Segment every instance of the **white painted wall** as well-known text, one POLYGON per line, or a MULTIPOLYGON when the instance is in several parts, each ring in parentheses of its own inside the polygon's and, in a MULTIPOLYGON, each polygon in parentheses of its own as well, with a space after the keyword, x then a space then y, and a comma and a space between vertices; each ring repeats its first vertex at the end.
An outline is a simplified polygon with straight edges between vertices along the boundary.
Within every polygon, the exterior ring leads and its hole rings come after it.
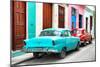
POLYGON ((43 3, 36 3, 36 37, 39 35, 42 30, 43 26, 42 28, 43 24, 42 26, 43 22, 43 3))
POLYGON ((65 24, 65 28, 69 28, 68 23, 68 6, 65 4, 53 4, 53 9, 52 22, 52 27, 54 28, 58 28, 58 22, 59 24, 58 19, 58 9, 59 11, 58 7, 59 5, 65 8, 65 22, 64 20, 65 24))
POLYGON ((68 26, 68 5, 65 5, 65 28, 69 28, 67 29, 71 28, 68 26))
MULTIPOLYGON (((36 37, 39 35, 42 30, 43 26, 42 23, 43 25, 43 3, 36 3, 36 37)), ((54 28, 58 28, 58 4, 53 4, 52 9, 52 27, 54 28)), ((67 5, 63 5, 61 6, 65 7, 65 28, 68 28, 68 6, 67 5)))
POLYGON ((84 27, 86 30, 86 17, 88 17, 88 32, 90 32, 90 16, 92 16, 93 18, 92 23, 93 21, 92 25, 92 29, 91 34, 92 32, 92 37, 94 37, 94 17, 93 12, 92 11, 94 10, 89 11, 86 7, 85 9, 84 18, 84 27))
POLYGON ((58 4, 53 4, 52 8, 53 6, 52 11, 52 27, 54 28, 58 28, 58 4))

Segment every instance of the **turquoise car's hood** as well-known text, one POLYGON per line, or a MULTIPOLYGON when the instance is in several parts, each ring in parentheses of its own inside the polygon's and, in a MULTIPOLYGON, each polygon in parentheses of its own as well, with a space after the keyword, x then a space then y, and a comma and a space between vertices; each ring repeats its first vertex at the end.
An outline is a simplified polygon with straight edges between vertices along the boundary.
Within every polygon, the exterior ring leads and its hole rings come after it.
POLYGON ((25 48, 26 46, 26 48, 33 47, 52 47, 53 46, 53 42, 52 41, 56 40, 62 37, 54 36, 40 36, 42 37, 38 37, 30 39, 24 40, 26 44, 25 48))

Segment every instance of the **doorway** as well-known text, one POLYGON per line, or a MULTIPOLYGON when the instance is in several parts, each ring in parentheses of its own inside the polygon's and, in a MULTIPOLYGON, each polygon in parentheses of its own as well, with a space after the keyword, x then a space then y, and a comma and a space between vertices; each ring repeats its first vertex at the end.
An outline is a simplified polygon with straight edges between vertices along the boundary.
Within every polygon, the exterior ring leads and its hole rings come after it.
POLYGON ((26 37, 26 3, 25 2, 17 1, 12 1, 12 50, 18 50, 22 48, 24 44, 23 41, 26 37))
POLYGON ((61 6, 59 6, 58 9, 59 9, 58 14, 58 27, 60 28, 64 28, 65 27, 64 24, 65 16, 64 18, 65 14, 65 8, 61 6))
POLYGON ((79 28, 82 28, 82 16, 83 15, 79 14, 79 28))
POLYGON ((76 9, 72 7, 71 16, 71 27, 72 29, 76 28, 76 9))
POLYGON ((43 3, 43 29, 50 28, 52 28, 52 4, 50 3, 43 3))
POLYGON ((93 19, 91 15, 90 18, 90 32, 91 34, 92 26, 93 21, 92 23, 92 21, 93 19))
POLYGON ((86 17, 86 30, 88 33, 88 17, 86 17))

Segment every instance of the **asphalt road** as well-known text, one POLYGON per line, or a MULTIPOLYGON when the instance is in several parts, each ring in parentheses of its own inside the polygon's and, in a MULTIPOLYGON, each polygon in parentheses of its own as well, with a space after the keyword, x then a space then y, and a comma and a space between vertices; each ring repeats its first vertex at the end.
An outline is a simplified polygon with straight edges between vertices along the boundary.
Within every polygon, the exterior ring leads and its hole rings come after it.
POLYGON ((79 47, 81 48, 77 51, 72 51, 68 52, 65 58, 64 59, 60 59, 56 57, 56 56, 52 54, 53 55, 47 55, 39 59, 34 59, 32 56, 28 59, 24 61, 17 63, 19 65, 27 65, 40 64, 53 63, 61 63, 68 62, 66 63, 72 62, 76 62, 89 61, 95 61, 95 43, 93 40, 93 43, 83 47, 79 47))

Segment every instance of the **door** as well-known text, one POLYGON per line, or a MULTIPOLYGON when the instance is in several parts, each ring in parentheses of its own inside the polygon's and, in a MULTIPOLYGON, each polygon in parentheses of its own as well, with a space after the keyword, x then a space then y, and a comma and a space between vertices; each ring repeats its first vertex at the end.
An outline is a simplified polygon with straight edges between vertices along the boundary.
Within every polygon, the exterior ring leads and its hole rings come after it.
POLYGON ((79 28, 82 28, 82 16, 83 15, 79 14, 79 28))
POLYGON ((90 32, 91 34, 92 26, 92 16, 90 16, 90 32))
POLYGON ((70 31, 65 30, 65 31, 62 32, 61 37, 62 37, 66 40, 64 40, 65 44, 63 44, 67 47, 67 51, 74 49, 76 45, 74 41, 75 41, 73 35, 72 37, 70 31))
POLYGON ((71 27, 72 29, 76 28, 76 9, 72 7, 71 16, 71 27))
POLYGON ((36 32, 36 3, 34 2, 27 2, 27 8, 28 6, 27 12, 28 10, 27 14, 28 12, 28 38, 31 38, 35 37, 36 33, 35 30, 36 32))
POLYGON ((64 18, 65 14, 65 8, 61 6, 59 6, 58 9, 59 9, 58 12, 58 27, 60 28, 64 28, 64 24, 65 16, 64 18))
POLYGON ((12 4, 12 14, 13 12, 12 16, 13 14, 12 19, 12 40, 13 44, 12 42, 12 48, 13 50, 17 50, 22 48, 24 44, 23 45, 23 41, 26 37, 26 3, 25 2, 17 1, 13 1, 12 4))
POLYGON ((86 17, 86 30, 88 33, 88 17, 86 17))
POLYGON ((71 32, 69 31, 67 31, 68 33, 69 38, 70 42, 69 40, 70 44, 69 42, 70 49, 68 50, 72 50, 76 48, 77 42, 75 37, 73 36, 71 36, 71 32))
POLYGON ((76 16, 72 16, 72 29, 76 28, 76 16))
POLYGON ((43 3, 43 29, 50 28, 52 28, 52 4, 50 3, 43 3))

